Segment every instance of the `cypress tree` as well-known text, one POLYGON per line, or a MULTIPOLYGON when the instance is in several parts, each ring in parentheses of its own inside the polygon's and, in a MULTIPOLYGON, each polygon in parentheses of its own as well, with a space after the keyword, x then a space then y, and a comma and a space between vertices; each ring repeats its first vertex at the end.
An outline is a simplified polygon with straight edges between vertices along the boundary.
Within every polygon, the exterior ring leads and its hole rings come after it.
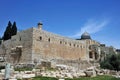
POLYGON ((2 42, 2 38, 0 36, 0 46, 2 42))
POLYGON ((6 29, 4 33, 3 40, 7 40, 12 38, 11 37, 12 25, 10 21, 8 23, 8 27, 7 25, 6 29))
POLYGON ((17 31, 16 22, 14 22, 12 28, 12 36, 17 34, 17 31))

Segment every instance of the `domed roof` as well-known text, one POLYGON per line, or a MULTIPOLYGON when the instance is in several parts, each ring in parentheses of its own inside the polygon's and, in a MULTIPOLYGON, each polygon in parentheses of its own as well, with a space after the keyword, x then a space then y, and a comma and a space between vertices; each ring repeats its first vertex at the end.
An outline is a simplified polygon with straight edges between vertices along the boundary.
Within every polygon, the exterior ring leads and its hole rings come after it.
POLYGON ((81 39, 91 39, 91 38, 89 34, 90 33, 85 32, 81 35, 81 39))

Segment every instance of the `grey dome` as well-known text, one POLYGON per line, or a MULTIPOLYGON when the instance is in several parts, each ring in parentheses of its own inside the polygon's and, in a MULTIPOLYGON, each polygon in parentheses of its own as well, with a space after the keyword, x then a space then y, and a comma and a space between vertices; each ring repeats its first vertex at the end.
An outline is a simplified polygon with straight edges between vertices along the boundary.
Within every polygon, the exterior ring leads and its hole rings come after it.
POLYGON ((81 39, 91 39, 91 38, 89 34, 90 33, 85 32, 81 35, 81 39))

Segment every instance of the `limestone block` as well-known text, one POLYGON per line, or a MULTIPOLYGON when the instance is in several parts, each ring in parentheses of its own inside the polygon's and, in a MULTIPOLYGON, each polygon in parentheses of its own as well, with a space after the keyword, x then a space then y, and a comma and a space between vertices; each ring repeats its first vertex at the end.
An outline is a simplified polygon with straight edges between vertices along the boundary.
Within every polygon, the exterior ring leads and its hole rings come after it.
POLYGON ((118 71, 119 76, 120 75, 120 71, 118 71))
POLYGON ((25 71, 25 74, 31 74, 33 72, 31 71, 25 71))
POLYGON ((0 80, 2 80, 4 77, 4 73, 0 73, 0 80))
POLYGON ((79 77, 85 77, 87 75, 83 72, 81 72, 80 74, 79 72, 79 77))
POLYGON ((71 73, 73 77, 73 78, 77 78, 78 77, 77 73, 71 73))
POLYGON ((117 72, 113 70, 110 70, 110 75, 116 75, 117 72))
POLYGON ((93 71, 85 71, 86 76, 88 77, 92 77, 93 75, 93 71))
POLYGON ((25 74, 25 71, 20 71, 20 74, 25 74))
POLYGON ((5 73, 5 69, 1 69, 1 73, 5 73))
POLYGON ((73 77, 70 73, 67 73, 66 72, 65 77, 69 78, 73 78, 73 77))
POLYGON ((52 74, 54 75, 51 75, 51 77, 56 77, 56 74, 52 74))
POLYGON ((35 74, 25 74, 21 77, 24 78, 30 78, 35 77, 35 74))
POLYGON ((57 73, 56 76, 57 78, 61 78, 61 74, 57 73))
POLYGON ((15 79, 16 78, 16 74, 12 73, 10 75, 10 79, 15 79))
POLYGON ((48 75, 44 72, 42 72, 41 74, 42 76, 46 76, 48 75))
POLYGON ((22 79, 22 74, 16 74, 16 79, 22 79))
POLYGON ((41 72, 35 72, 36 76, 42 76, 41 72))
POLYGON ((18 80, 16 79, 8 79, 11 80, 18 80))
POLYGON ((104 73, 97 73, 97 75, 104 75, 104 73))
POLYGON ((58 79, 61 80, 66 80, 64 79, 58 79))
POLYGON ((19 74, 19 71, 14 71, 14 74, 19 74))

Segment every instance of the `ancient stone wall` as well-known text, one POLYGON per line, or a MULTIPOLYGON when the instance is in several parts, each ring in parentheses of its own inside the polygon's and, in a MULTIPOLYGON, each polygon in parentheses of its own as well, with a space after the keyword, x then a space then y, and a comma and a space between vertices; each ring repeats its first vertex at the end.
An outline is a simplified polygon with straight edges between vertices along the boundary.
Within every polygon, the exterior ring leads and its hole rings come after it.
POLYGON ((43 60, 51 60, 56 59, 67 60, 71 60, 86 59, 86 43, 85 41, 81 41, 68 38, 57 35, 43 30, 40 30, 36 28, 34 28, 33 31, 33 44, 32 48, 33 52, 32 58, 33 56, 33 60, 37 60, 35 59, 40 60, 40 59, 43 60))
MULTIPOLYGON (((92 40, 77 40, 69 38, 64 37, 59 35, 48 32, 41 29, 35 28, 30 28, 30 29, 16 33, 18 34, 14 36, 13 35, 11 39, 3 42, 2 45, 5 45, 6 51, 6 59, 8 62, 15 63, 19 63, 10 55, 12 55, 11 50, 12 48, 16 48, 18 46, 22 46, 22 53, 20 61, 20 63, 28 63, 35 62, 35 61, 39 62, 43 60, 53 61, 56 60, 89 60, 89 45, 93 44, 97 44, 97 42, 92 40)), ((2 54, 2 50, 0 48, 0 54, 2 54)))
MULTIPOLYGON (((11 49, 13 48, 16 48, 18 46, 22 46, 22 53, 20 61, 20 63, 32 62, 31 59, 32 55, 31 57, 32 51, 32 38, 33 34, 32 36, 33 28, 30 28, 30 29, 16 33, 18 34, 14 36, 12 36, 12 38, 3 42, 1 46, 4 45, 6 50, 6 58, 7 56, 6 61, 8 62, 15 63, 19 63, 15 61, 17 60, 13 60, 15 59, 12 57, 11 49)), ((0 54, 2 54, 1 52, 0 54)))

